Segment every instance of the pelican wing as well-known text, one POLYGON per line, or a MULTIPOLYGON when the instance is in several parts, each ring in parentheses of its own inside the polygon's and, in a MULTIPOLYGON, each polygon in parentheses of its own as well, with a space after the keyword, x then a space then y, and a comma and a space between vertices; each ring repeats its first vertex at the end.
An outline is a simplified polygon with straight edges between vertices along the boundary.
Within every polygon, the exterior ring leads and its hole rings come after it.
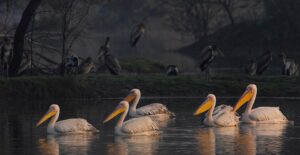
POLYGON ((233 108, 230 106, 225 105, 221 105, 217 107, 216 107, 213 113, 213 119, 215 124, 219 126, 236 126, 239 122, 239 118, 234 111, 233 113, 232 110, 233 108))
POLYGON ((287 121, 287 119, 280 110, 279 107, 259 107, 252 110, 250 116, 249 116, 251 120, 258 121, 287 121))
POLYGON ((175 114, 171 114, 173 113, 169 111, 165 105, 158 103, 153 103, 139 108, 138 108, 136 112, 138 116, 139 115, 145 116, 148 115, 165 114, 168 114, 173 115, 175 114))
POLYGON ((68 120, 64 120, 57 122, 56 121, 55 127, 55 131, 58 133, 73 133, 90 132, 97 132, 99 131, 84 119, 66 119, 68 120))
POLYGON ((157 132, 159 129, 156 123, 149 117, 145 117, 147 116, 143 117, 133 118, 125 122, 124 123, 122 127, 122 131, 125 133, 130 134, 135 134, 147 132, 157 132))

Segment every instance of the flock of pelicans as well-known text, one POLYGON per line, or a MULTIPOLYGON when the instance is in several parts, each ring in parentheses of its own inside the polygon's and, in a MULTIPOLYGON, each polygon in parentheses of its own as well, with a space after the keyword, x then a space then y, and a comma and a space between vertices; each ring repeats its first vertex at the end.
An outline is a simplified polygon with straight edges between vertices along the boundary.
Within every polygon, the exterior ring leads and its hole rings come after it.
MULTIPOLYGON (((257 86, 254 84, 249 84, 244 93, 237 102, 235 106, 233 107, 226 105, 221 105, 215 108, 216 104, 216 98, 214 94, 209 94, 206 99, 197 109, 194 113, 195 116, 200 115, 207 111, 206 116, 203 122, 204 125, 214 127, 224 127, 237 126, 240 122, 253 124, 260 123, 274 124, 281 123, 288 123, 288 119, 284 115, 279 109, 279 107, 260 107, 253 109, 252 108, 256 98, 257 92, 257 86), (237 112, 246 102, 247 104, 245 111, 239 118, 237 112)), ((139 89, 132 89, 127 97, 122 101, 121 101, 112 113, 106 117, 103 123, 107 122, 119 115, 121 115, 115 127, 114 133, 117 135, 155 135, 160 134, 159 122, 164 122, 175 117, 174 113, 169 111, 166 106, 160 103, 154 103, 141 107, 137 108, 137 106, 141 97, 141 93, 139 89), (128 113, 131 118, 126 121, 124 121, 128 113)), ((84 119, 78 118, 62 120, 57 122, 60 113, 60 109, 58 105, 52 104, 49 108, 48 112, 43 116, 37 124, 38 127, 47 120, 51 118, 47 128, 47 134, 52 135, 83 133, 100 132, 84 119)))

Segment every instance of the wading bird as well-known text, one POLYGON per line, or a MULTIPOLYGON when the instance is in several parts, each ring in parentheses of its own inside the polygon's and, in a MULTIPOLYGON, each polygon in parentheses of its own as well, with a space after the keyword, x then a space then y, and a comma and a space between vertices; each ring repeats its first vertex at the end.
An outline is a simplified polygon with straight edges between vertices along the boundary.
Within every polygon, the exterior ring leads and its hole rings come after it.
POLYGON ((1 58, 2 70, 5 76, 8 76, 9 65, 12 59, 13 53, 13 48, 11 40, 9 38, 5 37, 3 41, 3 43, 1 49, 1 58))
POLYGON ((52 117, 52 118, 49 123, 47 129, 47 134, 57 135, 60 134, 67 134, 86 133, 94 133, 99 132, 99 131, 84 119, 78 118, 62 120, 57 122, 60 113, 60 109, 58 105, 57 104, 53 104, 51 105, 50 106, 48 112, 44 115, 36 125, 37 127, 47 120, 52 117))
POLYGON ((252 59, 250 59, 245 69, 246 73, 247 74, 251 76, 252 76, 256 75, 257 69, 257 63, 252 59))
POLYGON ((32 59, 30 54, 26 53, 24 53, 23 59, 22 59, 19 70, 18 71, 18 75, 20 75, 25 74, 23 73, 27 71, 26 70, 30 68, 32 63, 32 59))
POLYGON ((109 121, 118 115, 121 114, 120 118, 115 127, 115 134, 118 135, 155 135, 160 134, 159 129, 157 126, 157 125, 151 118, 146 116, 142 117, 134 118, 128 120, 124 122, 126 116, 127 116, 129 109, 129 103, 126 101, 121 101, 114 111, 104 120, 104 124, 105 123, 109 121))
POLYGON ((168 110, 166 106, 160 103, 154 103, 140 107, 141 108, 136 108, 139 101, 141 97, 141 93, 139 89, 132 89, 129 94, 124 100, 132 104, 130 108, 129 114, 131 117, 135 117, 148 116, 154 121, 157 122, 166 121, 170 119, 175 117, 175 114, 172 112, 168 110))
POLYGON ((121 71, 121 67, 117 58, 110 54, 110 50, 109 45, 110 37, 107 37, 104 45, 101 46, 99 51, 97 55, 98 60, 99 60, 101 64, 102 62, 103 64, 103 60, 105 65, 112 75, 119 75, 121 71))
POLYGON ((130 38, 130 44, 132 47, 136 46, 136 45, 141 38, 144 34, 145 32, 145 28, 146 28, 144 23, 141 23, 139 24, 135 27, 131 33, 130 38))
POLYGON ((280 54, 281 60, 282 58, 283 64, 282 75, 294 76, 298 76, 299 74, 299 64, 296 60, 289 58, 287 58, 286 53, 284 53, 284 52, 280 54))
POLYGON ((167 75, 170 76, 177 76, 179 72, 178 67, 175 65, 169 65, 167 68, 167 75))
POLYGON ((224 56, 223 52, 215 45, 213 44, 214 45, 210 45, 204 48, 200 54, 201 59, 200 66, 199 65, 201 72, 202 70, 202 72, 206 70, 208 76, 209 74, 210 76, 210 70, 209 65, 214 61, 217 56, 224 56))
POLYGON ((79 74, 86 74, 90 73, 90 72, 94 66, 94 65, 93 61, 91 57, 88 57, 88 58, 81 62, 81 64, 79 66, 79 74))
POLYGON ((76 74, 78 73, 79 59, 77 55, 73 54, 69 56, 68 56, 65 61, 65 65, 66 71, 68 74, 76 74))
POLYGON ((247 102, 247 106, 245 111, 242 115, 241 118, 241 122, 246 123, 254 123, 252 124, 259 123, 287 123, 288 121, 287 119, 280 110, 279 107, 260 107, 253 109, 252 108, 256 98, 257 92, 257 87, 255 84, 251 84, 247 86, 246 90, 242 96, 238 101, 235 106, 232 112, 236 112, 241 106, 247 102))
POLYGON ((234 111, 233 113, 232 110, 233 109, 231 106, 221 105, 215 108, 216 102, 216 98, 214 94, 209 94, 206 98, 206 99, 199 107, 194 113, 195 116, 199 115, 207 111, 206 116, 203 123, 207 126, 214 126, 223 127, 236 126, 239 122, 239 118, 234 111))
POLYGON ((269 67, 272 60, 272 52, 269 50, 268 50, 261 56, 261 60, 257 63, 257 69, 256 74, 258 75, 262 75, 267 69, 269 67))

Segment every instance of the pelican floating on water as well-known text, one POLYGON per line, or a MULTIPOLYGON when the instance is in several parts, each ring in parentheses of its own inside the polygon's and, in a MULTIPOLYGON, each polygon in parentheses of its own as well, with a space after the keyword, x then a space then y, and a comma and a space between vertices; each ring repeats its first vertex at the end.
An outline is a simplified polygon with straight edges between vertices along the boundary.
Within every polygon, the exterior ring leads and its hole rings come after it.
POLYGON ((120 135, 155 135, 160 134, 159 129, 157 126, 157 125, 151 118, 146 116, 142 117, 134 118, 128 120, 124 122, 126 116, 127 116, 129 109, 129 103, 126 101, 121 101, 114 111, 104 120, 104 124, 105 123, 109 121, 115 117, 120 114, 122 114, 120 118, 115 127, 115 134, 120 135))
POLYGON ((246 90, 242 96, 236 104, 232 112, 236 112, 241 106, 247 102, 248 102, 245 112, 242 114, 241 118, 241 122, 248 123, 288 123, 287 119, 280 110, 279 107, 260 107, 253 109, 252 108, 253 105, 255 101, 257 93, 257 87, 255 84, 251 84, 247 86, 246 90))
POLYGON ((195 112, 194 115, 196 116, 208 111, 205 118, 203 123, 207 126, 216 126, 223 127, 236 126, 239 122, 239 118, 234 111, 233 113, 232 110, 233 109, 231 106, 221 105, 215 108, 216 102, 216 98, 214 94, 209 94, 206 98, 206 99, 199 107, 195 112))
POLYGON ((79 118, 73 119, 68 119, 57 122, 60 112, 60 109, 58 105, 57 104, 54 104, 50 105, 48 112, 44 115, 36 125, 37 126, 41 125, 41 124, 47 120, 52 117, 52 118, 49 123, 47 129, 47 133, 56 135, 59 134, 71 134, 80 133, 95 132, 99 132, 99 131, 84 119, 79 118))
POLYGON ((141 97, 141 93, 139 89, 132 89, 129 94, 124 100, 128 102, 128 103, 132 103, 131 107, 130 108, 129 114, 131 117, 135 117, 148 116, 154 121, 159 122, 168 120, 171 118, 175 117, 175 115, 174 113, 169 111, 166 106, 160 103, 154 103, 147 105, 141 107, 137 109, 136 107, 141 97))

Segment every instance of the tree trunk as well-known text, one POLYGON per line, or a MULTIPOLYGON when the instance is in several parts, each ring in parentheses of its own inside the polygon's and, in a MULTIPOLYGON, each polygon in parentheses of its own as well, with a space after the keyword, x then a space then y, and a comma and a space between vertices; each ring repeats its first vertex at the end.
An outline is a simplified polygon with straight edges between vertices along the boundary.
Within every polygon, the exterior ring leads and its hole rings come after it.
POLYGON ((234 19, 232 15, 231 11, 228 6, 228 5, 223 2, 222 4, 227 14, 230 21, 231 25, 234 25, 235 24, 234 19))
POLYGON ((26 33, 28 27, 34 15, 36 10, 40 4, 42 0, 30 0, 30 1, 23 13, 19 24, 16 30, 14 38, 14 42, 13 49, 14 47, 14 52, 12 60, 10 64, 9 71, 10 76, 17 76, 18 71, 20 66, 21 60, 22 62, 22 58, 24 47, 24 37, 26 33))

